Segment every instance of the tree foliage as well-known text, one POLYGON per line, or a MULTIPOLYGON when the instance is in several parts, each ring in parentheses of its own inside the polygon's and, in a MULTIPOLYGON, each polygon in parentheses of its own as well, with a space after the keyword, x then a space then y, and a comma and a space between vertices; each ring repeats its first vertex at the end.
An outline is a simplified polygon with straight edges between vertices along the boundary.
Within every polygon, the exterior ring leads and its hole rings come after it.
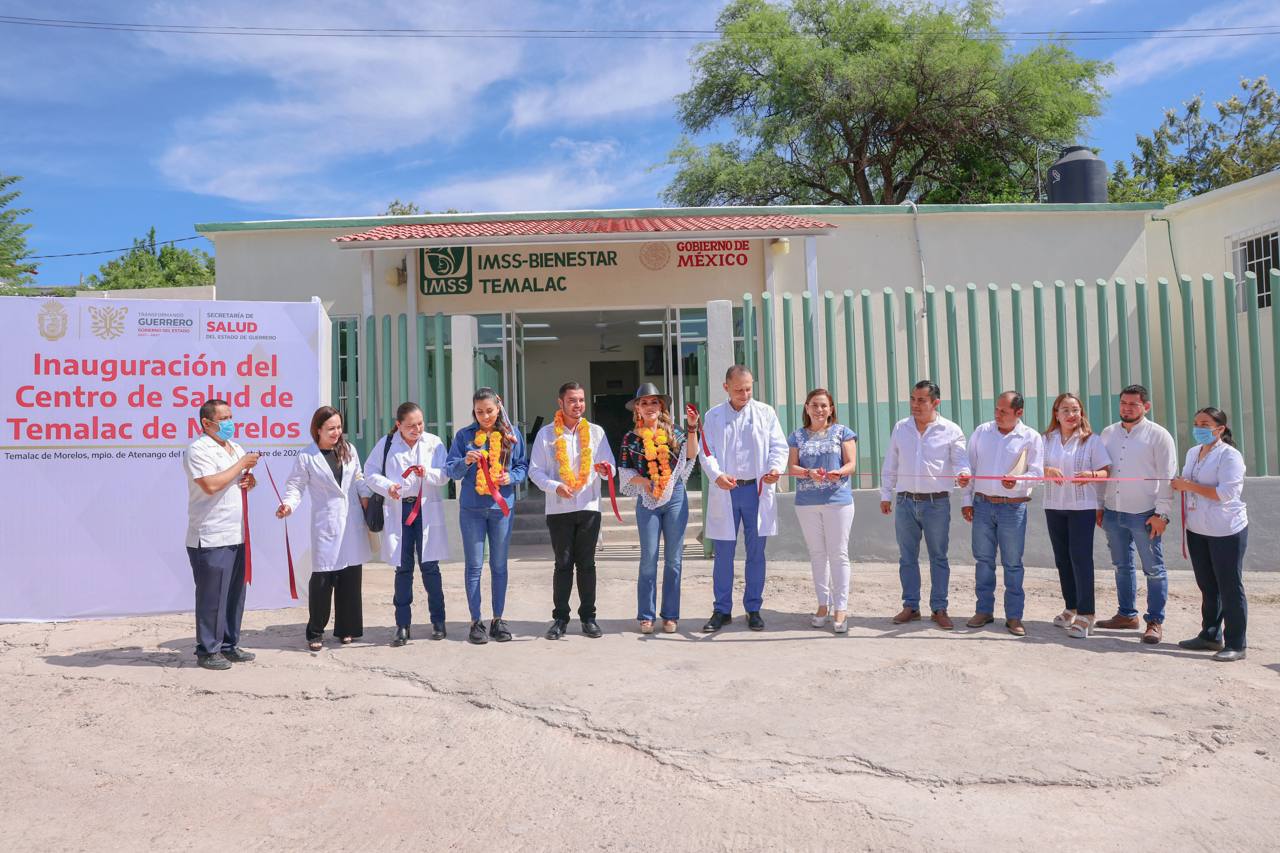
POLYGON ((995 4, 989 0, 971 0, 962 7, 891 3, 886 0, 794 0, 788 6, 760 0, 733 0, 718 17, 719 39, 697 48, 693 87, 680 97, 678 117, 688 135, 713 131, 726 121, 735 138, 699 147, 686 136, 668 158, 679 170, 664 196, 671 202, 684 205, 797 203, 896 204, 908 199, 936 202, 980 202, 1014 199, 1033 200, 1038 161, 1077 139, 1088 119, 1099 114, 1106 63, 1082 59, 1060 44, 1043 44, 1024 54, 1013 54, 995 24, 995 4))
POLYGON ((13 186, 22 178, 0 173, 0 293, 12 295, 19 287, 33 282, 36 271, 36 264, 26 260, 29 252, 25 235, 32 225, 18 221, 21 217, 30 213, 30 209, 11 207, 22 192, 13 186))
POLYGON ((145 237, 133 240, 133 247, 129 252, 102 265, 98 274, 89 276, 87 282, 91 287, 109 290, 210 285, 215 283, 215 259, 203 250, 180 248, 168 243, 157 247, 154 226, 145 237))
POLYGON ((1109 189, 1111 201, 1159 201, 1170 202, 1236 183, 1280 168, 1280 98, 1264 76, 1253 80, 1241 80, 1241 92, 1214 104, 1216 118, 1206 118, 1202 94, 1187 102, 1182 113, 1167 109, 1163 122, 1148 136, 1138 135, 1129 166, 1118 160, 1113 167, 1109 189))
MULTIPOLYGON (((380 215, 387 216, 430 215, 432 211, 421 209, 416 203, 411 201, 407 202, 401 201, 398 197, 388 204, 384 212, 380 215)), ((442 213, 451 214, 462 212, 455 208, 448 208, 442 213)))

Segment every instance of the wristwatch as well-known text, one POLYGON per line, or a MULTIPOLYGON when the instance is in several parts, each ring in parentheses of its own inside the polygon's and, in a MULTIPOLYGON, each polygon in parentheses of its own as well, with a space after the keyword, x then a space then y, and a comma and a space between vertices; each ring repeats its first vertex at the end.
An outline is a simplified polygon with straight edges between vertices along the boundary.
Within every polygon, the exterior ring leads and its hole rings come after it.
POLYGON ((1156 516, 1162 519, 1166 524, 1170 522, 1170 518, 1167 514, 1161 513, 1156 513, 1156 516))

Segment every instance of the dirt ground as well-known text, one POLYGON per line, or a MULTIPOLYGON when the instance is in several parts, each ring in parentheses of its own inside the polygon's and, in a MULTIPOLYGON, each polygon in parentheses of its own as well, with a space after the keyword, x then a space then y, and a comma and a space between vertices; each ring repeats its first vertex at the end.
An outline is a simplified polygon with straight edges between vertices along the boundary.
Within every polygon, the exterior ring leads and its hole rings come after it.
MULTIPOLYGON (((460 565, 446 566, 450 638, 392 648, 391 571, 371 566, 365 574, 365 638, 349 647, 304 648, 302 608, 246 613, 243 642, 259 659, 220 673, 195 668, 190 614, 77 623, 0 625, 0 769, 0 850, 829 850, 1275 850, 1280 823, 1280 574, 1250 574, 1249 658, 1223 665, 1174 644, 1198 629, 1198 595, 1189 572, 1174 572, 1165 644, 1143 647, 1134 631, 1072 641, 1048 621, 1061 607, 1053 572, 1028 570, 1027 638, 1013 638, 999 626, 943 633, 926 622, 892 626, 899 601, 896 566, 856 565, 848 637, 808 627, 812 590, 807 564, 771 562, 764 612, 769 630, 751 634, 740 617, 714 638, 696 633, 710 613, 710 563, 687 563, 680 633, 642 637, 634 621, 634 563, 601 563, 601 640, 582 637, 575 621, 563 642, 542 640, 550 609, 550 562, 524 559, 513 564, 507 615, 517 638, 509 644, 468 645, 460 565)), ((959 625, 972 611, 972 566, 953 567, 951 610, 959 625)), ((1098 574, 1099 611, 1108 616, 1115 604, 1109 571, 1098 574)), ((425 603, 419 587, 416 632, 424 637, 425 603)))

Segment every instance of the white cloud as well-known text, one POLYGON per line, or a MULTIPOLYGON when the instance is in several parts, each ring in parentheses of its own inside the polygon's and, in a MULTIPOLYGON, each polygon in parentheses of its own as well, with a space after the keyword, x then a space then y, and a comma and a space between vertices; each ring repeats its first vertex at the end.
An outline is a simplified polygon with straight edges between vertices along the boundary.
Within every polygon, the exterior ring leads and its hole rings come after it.
MULTIPOLYGON (((1239 60, 1243 53, 1263 48, 1274 49, 1275 35, 1216 38, 1149 38, 1120 49, 1109 60, 1115 64, 1115 73, 1104 83, 1112 92, 1140 85, 1163 75, 1216 60, 1239 60)), ((1220 4, 1202 10, 1173 26, 1177 28, 1195 28, 1261 26, 1280 26, 1280 4, 1247 0, 1242 2, 1220 4)))

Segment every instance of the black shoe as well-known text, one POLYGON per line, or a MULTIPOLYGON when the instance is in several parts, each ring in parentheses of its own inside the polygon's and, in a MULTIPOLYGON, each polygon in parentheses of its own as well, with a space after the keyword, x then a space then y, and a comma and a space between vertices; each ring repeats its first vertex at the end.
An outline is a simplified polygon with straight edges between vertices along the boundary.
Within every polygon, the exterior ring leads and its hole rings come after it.
POLYGON ((1213 660, 1221 662, 1231 662, 1246 659, 1246 651, 1242 649, 1225 648, 1211 656, 1213 660))
POLYGON ((1184 649, 1190 650, 1209 651, 1222 651, 1224 647, 1224 642, 1209 640, 1198 635, 1188 640, 1179 641, 1178 646, 1184 649))
POLYGON ((228 661, 235 663, 246 663, 255 660, 256 656, 254 653, 246 651, 237 646, 226 651, 222 652, 222 656, 228 661))
POLYGON ((703 627, 702 632, 707 633, 716 632, 732 621, 731 615, 716 611, 703 627))
POLYGON ((567 628, 567 620, 556 619, 548 629, 545 635, 548 640, 559 640, 565 635, 567 628))
POLYGON ((407 626, 397 627, 395 636, 391 643, 391 647, 400 647, 406 645, 410 638, 410 628, 407 626))
POLYGON ((489 628, 489 637, 498 642, 507 642, 512 640, 512 635, 504 619, 494 618, 491 622, 489 628))
POLYGON ((482 620, 478 620, 471 623, 470 629, 468 637, 468 642, 475 644, 484 644, 488 642, 485 625, 482 620))
POLYGON ((218 655, 197 655, 197 664, 199 667, 211 670, 227 670, 231 668, 231 662, 223 657, 218 655))
POLYGON ((600 638, 603 634, 602 630, 594 619, 583 619, 581 625, 582 633, 586 636, 592 638, 600 638))
POLYGON ((765 625, 764 621, 761 617, 759 611, 754 611, 747 614, 748 620, 748 626, 750 630, 757 631, 761 631, 765 630, 765 625))
POLYGON ((432 627, 431 640, 442 640, 446 638, 447 634, 446 627, 444 622, 432 623, 432 627))

